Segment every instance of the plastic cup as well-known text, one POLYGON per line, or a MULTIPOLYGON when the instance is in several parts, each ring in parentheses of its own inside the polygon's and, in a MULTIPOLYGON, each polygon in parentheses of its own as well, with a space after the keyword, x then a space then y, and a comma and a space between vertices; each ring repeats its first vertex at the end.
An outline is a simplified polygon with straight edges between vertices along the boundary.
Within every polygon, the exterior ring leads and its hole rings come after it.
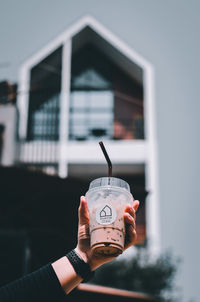
POLYGON ((134 199, 130 192, 130 188, 128 183, 121 179, 113 177, 104 177, 93 180, 90 184, 89 189, 86 195, 86 199, 88 203, 90 219, 90 240, 91 248, 95 254, 102 254, 105 256, 116 256, 122 253, 124 249, 125 231, 125 227, 124 220, 123 216, 124 210, 127 204, 132 204, 134 199))

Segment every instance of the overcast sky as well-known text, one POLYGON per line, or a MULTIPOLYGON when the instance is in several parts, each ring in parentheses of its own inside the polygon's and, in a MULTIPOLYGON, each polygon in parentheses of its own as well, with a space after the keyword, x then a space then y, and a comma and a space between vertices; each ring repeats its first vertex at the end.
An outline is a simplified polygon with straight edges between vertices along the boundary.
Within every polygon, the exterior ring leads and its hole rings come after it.
MULTIPOLYGON (((142 50, 144 57, 157 55, 151 46, 154 41, 154 37, 160 35, 161 48, 166 44, 165 37, 173 25, 175 20, 179 29, 179 18, 178 13, 186 16, 180 20, 186 30, 185 35, 188 36, 187 28, 190 29, 191 19, 198 20, 199 16, 200 1, 196 0, 168 0, 166 5, 166 1, 158 0, 79 0, 0 0, 1 5, 0 14, 0 80, 7 79, 11 81, 16 81, 20 64, 47 43, 63 31, 75 21, 85 14, 89 14, 95 17, 106 26, 129 44, 130 43, 137 45, 138 51, 142 50), (144 41, 145 36, 149 37, 150 41, 144 41), (160 28, 162 22, 164 25, 161 32, 160 28), (154 19, 151 15, 155 15, 154 19)), ((183 31, 180 36, 184 39, 183 31)), ((171 42, 176 43, 176 41, 171 42)))

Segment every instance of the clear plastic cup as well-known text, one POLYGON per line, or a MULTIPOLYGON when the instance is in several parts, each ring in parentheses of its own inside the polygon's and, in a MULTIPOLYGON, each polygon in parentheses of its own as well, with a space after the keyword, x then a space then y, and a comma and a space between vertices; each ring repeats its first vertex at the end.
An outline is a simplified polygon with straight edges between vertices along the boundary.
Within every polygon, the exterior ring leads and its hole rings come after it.
POLYGON ((127 204, 132 204, 134 198, 130 192, 130 188, 128 183, 121 179, 113 177, 103 177, 93 180, 90 184, 89 189, 86 195, 86 199, 88 203, 90 218, 90 229, 91 247, 95 254, 102 254, 106 256, 116 256, 122 253, 124 249, 125 231, 125 226, 123 216, 124 210, 127 204))

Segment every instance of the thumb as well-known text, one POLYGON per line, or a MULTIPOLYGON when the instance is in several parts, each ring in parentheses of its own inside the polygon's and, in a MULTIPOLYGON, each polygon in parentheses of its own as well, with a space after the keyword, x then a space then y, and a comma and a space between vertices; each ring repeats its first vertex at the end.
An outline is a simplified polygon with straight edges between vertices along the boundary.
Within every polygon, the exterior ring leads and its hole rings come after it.
POLYGON ((80 227, 82 225, 89 224, 89 212, 87 202, 85 198, 85 196, 81 196, 80 200, 79 213, 79 223, 80 227))
POLYGON ((140 204, 138 200, 135 200, 133 203, 133 207, 135 211, 136 212, 137 212, 139 205, 140 204))

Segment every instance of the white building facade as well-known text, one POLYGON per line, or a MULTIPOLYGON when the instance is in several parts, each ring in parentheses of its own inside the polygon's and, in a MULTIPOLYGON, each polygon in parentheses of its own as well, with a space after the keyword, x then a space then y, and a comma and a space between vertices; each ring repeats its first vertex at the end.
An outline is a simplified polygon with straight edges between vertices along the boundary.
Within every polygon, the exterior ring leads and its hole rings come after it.
POLYGON ((63 178, 79 175, 83 177, 105 176, 105 160, 98 145, 98 141, 103 140, 113 164, 113 176, 143 176, 145 189, 148 193, 145 210, 146 228, 146 235, 151 251, 156 252, 160 249, 159 220, 159 192, 157 158, 157 143, 154 107, 154 73, 152 64, 146 60, 123 42, 105 27, 90 16, 86 16, 73 25, 29 59, 21 66, 18 91, 19 128, 20 150, 19 155, 16 161, 22 165, 39 167, 47 172, 56 174, 63 178))

